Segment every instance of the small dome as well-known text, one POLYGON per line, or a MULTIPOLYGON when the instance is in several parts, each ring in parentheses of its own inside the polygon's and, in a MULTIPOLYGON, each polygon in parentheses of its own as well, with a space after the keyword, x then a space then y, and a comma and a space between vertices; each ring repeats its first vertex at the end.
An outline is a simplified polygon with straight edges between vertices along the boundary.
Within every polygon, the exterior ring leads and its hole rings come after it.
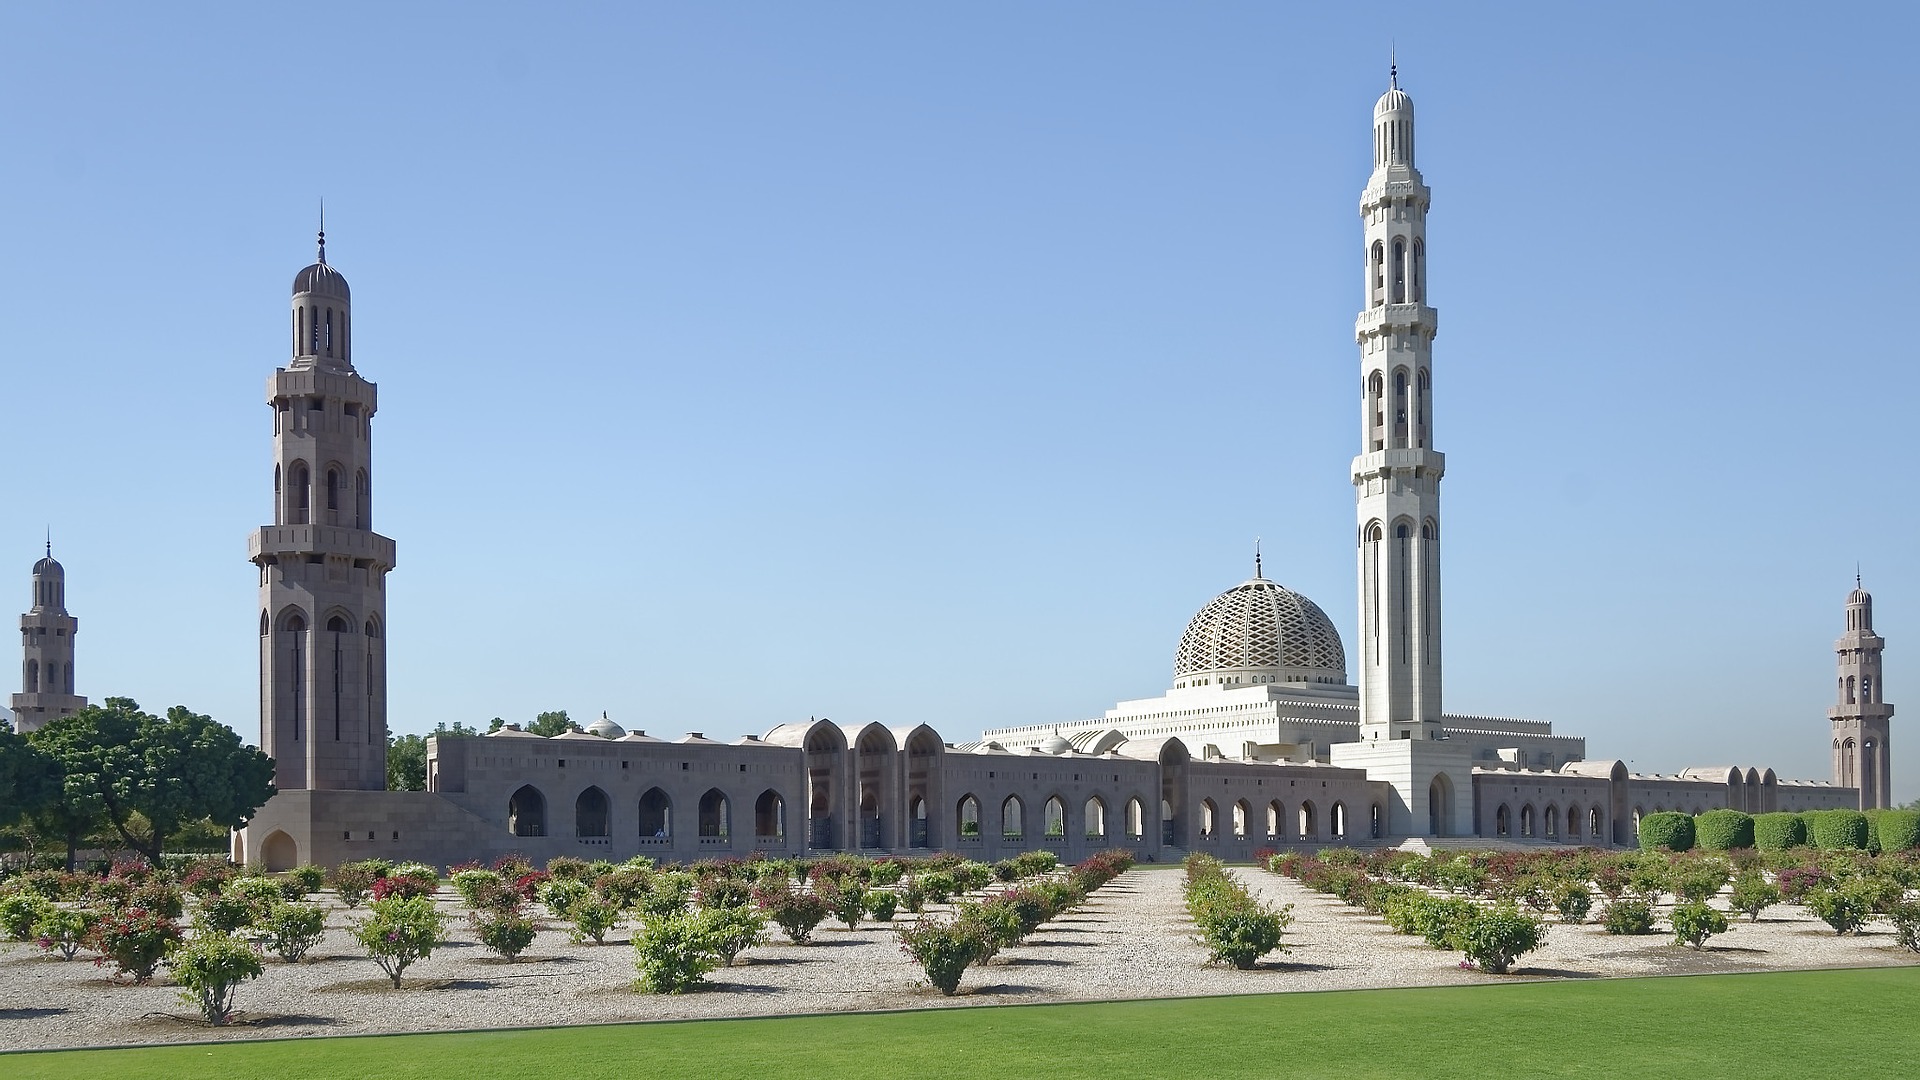
POLYGON ((1336 629, 1323 611, 1309 599, 1263 577, 1255 577, 1221 593, 1192 618, 1180 642, 1175 661, 1175 681, 1185 682, 1189 677, 1225 672, 1271 675, 1280 680, 1346 684, 1344 648, 1336 629))
POLYGON ((1871 604, 1871 595, 1863 589, 1858 587, 1851 592, 1847 598, 1847 604, 1852 605, 1871 604))
POLYGON ((64 569, 60 563, 54 560, 50 555, 39 560, 34 564, 32 572, 34 576, 64 577, 64 569))
POLYGON ((1059 733, 1056 729, 1052 735, 1040 745, 1039 749, 1043 752, 1050 755, 1057 755, 1069 752, 1072 748, 1071 743, 1059 733))
POLYGON ((587 732, 592 735, 607 739, 617 739, 622 738, 627 734, 623 728, 603 714, 601 718, 588 726, 587 732))
POLYGON ((1401 113, 1411 120, 1413 112, 1413 106, 1410 96, 1396 86, 1388 91, 1377 101, 1374 112, 1375 119, 1379 120, 1391 113, 1401 113))
POLYGON ((317 262, 299 271, 292 286, 292 295, 308 293, 350 300, 350 292, 347 281, 339 271, 323 262, 317 262))

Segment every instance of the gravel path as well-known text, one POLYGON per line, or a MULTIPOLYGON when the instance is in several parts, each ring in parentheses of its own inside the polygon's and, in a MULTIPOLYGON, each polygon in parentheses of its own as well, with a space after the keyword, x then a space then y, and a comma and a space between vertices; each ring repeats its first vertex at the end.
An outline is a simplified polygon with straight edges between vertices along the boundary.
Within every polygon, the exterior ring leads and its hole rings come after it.
MULTIPOLYGON (((993 964, 967 972, 960 995, 949 999, 926 986, 920 972, 883 927, 819 928, 811 945, 774 944, 748 951, 732 967, 713 972, 710 988, 676 997, 634 994, 632 953, 621 930, 600 947, 572 945, 561 931, 544 931, 523 959, 509 965, 469 942, 454 941, 408 972, 407 987, 397 992, 343 931, 351 913, 334 912, 328 936, 305 964, 268 961, 266 975, 240 990, 241 1023, 226 1029, 207 1027, 171 985, 116 986, 84 959, 66 963, 29 945, 0 946, 0 1050, 218 1039, 355 1034, 1022 1003, 1471 983, 1512 979, 1458 968, 1459 956, 1389 932, 1381 921, 1272 875, 1237 869, 1235 875, 1266 899, 1295 905, 1288 953, 1251 972, 1208 967, 1182 908, 1178 870, 1133 870, 1097 892, 1084 909, 1042 927, 1024 946, 1003 951, 993 964)), ((1546 946, 1516 964, 1516 975, 1553 978, 1913 964, 1920 958, 1897 948, 1884 929, 1842 939, 1796 907, 1782 905, 1757 924, 1742 923, 1701 952, 1671 946, 1669 936, 1613 937, 1596 926, 1552 926, 1546 946)), ((466 934, 464 919, 454 920, 453 935, 466 934)), ((450 915, 463 909, 442 895, 450 915)))

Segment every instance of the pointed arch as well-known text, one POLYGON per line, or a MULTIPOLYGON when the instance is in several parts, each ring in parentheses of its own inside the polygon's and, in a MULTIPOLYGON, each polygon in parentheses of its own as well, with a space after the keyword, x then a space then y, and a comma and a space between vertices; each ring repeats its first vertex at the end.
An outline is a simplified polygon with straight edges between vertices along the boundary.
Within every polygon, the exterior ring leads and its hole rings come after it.
POLYGON ((1233 805, 1231 823, 1234 839, 1247 839, 1251 828, 1252 811, 1250 803, 1244 799, 1239 799, 1233 805))
POLYGON ((1200 835, 1202 840, 1211 840, 1215 838, 1219 827, 1219 813, 1217 805, 1211 798, 1203 798, 1200 807, 1200 835))
POLYGON ((1003 802, 1001 807, 1002 835, 1003 839, 1011 841, 1020 841, 1024 839, 1023 802, 1017 795, 1009 795, 1003 802))
POLYGON ((1105 841, 1108 833, 1106 804, 1101 797, 1095 795, 1088 798, 1083 807, 1083 824, 1085 837, 1090 840, 1105 841))
POLYGON ((606 792, 597 786, 590 786, 577 797, 575 808, 575 834, 577 838, 602 838, 610 836, 610 800, 606 792))
POLYGON ((522 837, 537 837, 546 835, 545 816, 546 800, 538 788, 528 784, 521 787, 510 797, 508 807, 508 830, 512 835, 522 837))
POLYGON ((698 806, 698 836, 703 842, 729 839, 731 835, 730 801, 724 792, 717 788, 711 788, 701 796, 698 806))
POLYGON ((784 800, 777 790, 768 789, 759 796, 755 805, 755 837, 763 839, 783 839, 785 835, 784 800))
POLYGON ((672 799, 662 788, 656 786, 647 790, 641 797, 638 804, 639 836, 645 838, 668 839, 672 838, 672 799))
POLYGON ((1066 835, 1067 821, 1067 813, 1065 801, 1060 795, 1054 794, 1047 799, 1043 807, 1044 837, 1050 840, 1064 839, 1066 835))
POLYGON ((957 801, 955 811, 956 835, 962 840, 979 840, 981 835, 980 800, 971 793, 967 793, 957 801))
POLYGON ((1144 807, 1141 799, 1136 796, 1129 799, 1126 808, 1126 835, 1129 840, 1141 840, 1144 836, 1144 807))

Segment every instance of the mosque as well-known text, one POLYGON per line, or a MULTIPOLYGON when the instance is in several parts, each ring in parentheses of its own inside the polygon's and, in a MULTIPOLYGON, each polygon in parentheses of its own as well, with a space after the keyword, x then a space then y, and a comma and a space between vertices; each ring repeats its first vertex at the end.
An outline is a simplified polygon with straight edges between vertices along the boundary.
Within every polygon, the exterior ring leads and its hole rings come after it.
MULTIPOLYGON (((1829 711, 1834 770, 1830 781, 1785 780, 1763 766, 1694 767, 1672 775, 1630 773, 1621 760, 1587 761, 1583 739, 1555 733, 1547 721, 1446 713, 1442 705, 1440 490, 1447 459, 1435 446, 1432 399, 1437 312, 1428 302, 1426 224, 1431 194, 1415 164, 1414 106, 1394 76, 1374 108, 1372 172, 1358 205, 1365 235, 1363 307, 1356 321, 1362 412, 1359 454, 1352 459, 1359 636, 1351 653, 1320 605, 1268 578, 1257 554, 1253 576, 1204 604, 1180 637, 1166 694, 1119 704, 1098 717, 984 732, 978 742, 950 743, 925 724, 788 723, 732 741, 628 731, 608 720, 548 739, 509 726, 486 737, 430 739, 426 792, 385 791, 387 579, 396 562, 396 543, 373 530, 371 434, 377 388, 354 367, 350 288, 324 251, 295 277, 288 323, 292 360, 269 377, 275 520, 252 533, 248 553, 258 575, 261 747, 278 762, 277 793, 233 839, 234 858, 275 868, 378 856, 444 864, 499 855, 694 858, 814 852, 950 850, 989 860, 1044 846, 1069 859, 1116 846, 1161 861, 1195 849, 1238 860, 1265 846, 1408 842, 1634 844, 1643 813, 1728 807, 1753 812, 1889 805, 1888 720, 1870 595, 1858 588, 1846 598, 1835 706, 1829 711)), ((23 729, 85 704, 73 694, 73 619, 64 608, 64 572, 49 554, 34 569, 34 608, 22 618, 25 691, 12 699, 23 729)))

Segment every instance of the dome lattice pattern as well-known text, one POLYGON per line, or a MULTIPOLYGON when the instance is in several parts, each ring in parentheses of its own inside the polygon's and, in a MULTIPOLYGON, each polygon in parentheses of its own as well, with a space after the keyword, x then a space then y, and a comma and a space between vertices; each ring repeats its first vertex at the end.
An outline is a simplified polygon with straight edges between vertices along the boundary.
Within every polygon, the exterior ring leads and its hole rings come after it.
POLYGON ((1198 673, 1236 669, 1278 670, 1313 676, 1336 676, 1345 683, 1344 648, 1335 628, 1323 611, 1309 599, 1265 578, 1254 578, 1220 594, 1193 617, 1181 639, 1175 661, 1176 680, 1198 673))

